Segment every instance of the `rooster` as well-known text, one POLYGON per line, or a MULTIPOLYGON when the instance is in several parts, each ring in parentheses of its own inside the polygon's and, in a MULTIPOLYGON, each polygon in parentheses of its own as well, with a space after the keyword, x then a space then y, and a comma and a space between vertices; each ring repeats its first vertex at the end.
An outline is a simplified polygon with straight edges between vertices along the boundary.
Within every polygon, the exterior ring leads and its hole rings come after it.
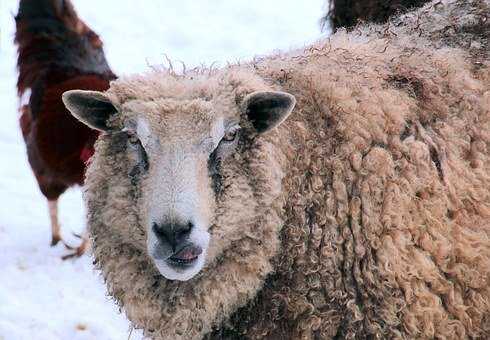
MULTIPOLYGON (((62 240, 58 218, 58 198, 70 186, 83 184, 85 167, 87 162, 93 153, 93 145, 98 136, 96 131, 90 129, 76 120, 64 107, 61 98, 63 92, 73 89, 81 89, 103 91, 109 87, 109 82, 116 78, 106 61, 101 40, 77 15, 70 0, 21 0, 18 13, 15 18, 16 24, 15 42, 18 47, 18 60, 17 64, 19 72, 17 87, 20 100, 20 125, 26 145, 29 162, 42 193, 47 198, 52 234, 52 247, 61 241, 69 248, 74 249, 62 240)), ((84 233, 81 244, 70 254, 63 258, 83 255, 88 246, 88 239, 84 233)))

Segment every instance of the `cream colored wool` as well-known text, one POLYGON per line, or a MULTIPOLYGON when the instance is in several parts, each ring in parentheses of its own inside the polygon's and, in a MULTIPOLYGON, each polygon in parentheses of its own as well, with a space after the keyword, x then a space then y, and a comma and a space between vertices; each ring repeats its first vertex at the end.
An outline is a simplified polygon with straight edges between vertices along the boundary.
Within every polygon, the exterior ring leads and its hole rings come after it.
MULTIPOLYGON (((139 188, 130 182, 125 141, 106 135, 101 136, 87 174, 85 197, 88 203, 90 230, 96 262, 106 280, 109 291, 136 327, 144 329, 146 336, 157 339, 244 338, 258 339, 403 338, 440 339, 490 338, 490 143, 489 2, 446 0, 433 3, 382 26, 361 26, 348 33, 342 31, 301 51, 280 54, 214 71, 196 70, 180 76, 165 71, 115 80, 107 93, 123 112, 136 101, 154 123, 166 124, 170 118, 159 116, 159 103, 164 99, 207 101, 213 109, 239 116, 240 102, 251 91, 269 89, 285 91, 297 97, 296 108, 288 119, 274 131, 262 136, 246 135, 237 153, 222 166, 224 182, 230 185, 217 203, 206 266, 200 274, 187 282, 168 281, 159 275, 145 251, 145 227, 139 224, 139 188)), ((176 127, 184 139, 189 132, 183 124, 176 127)), ((121 124, 124 114, 112 124, 121 124)))

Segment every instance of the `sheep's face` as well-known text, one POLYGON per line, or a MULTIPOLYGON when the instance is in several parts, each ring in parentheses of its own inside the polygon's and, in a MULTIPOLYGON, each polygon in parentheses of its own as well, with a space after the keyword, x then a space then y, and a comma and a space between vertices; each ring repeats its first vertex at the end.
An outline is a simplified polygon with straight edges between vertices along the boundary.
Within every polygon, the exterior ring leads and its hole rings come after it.
POLYGON ((146 225, 148 253, 163 276, 169 279, 186 280, 192 277, 201 270, 204 264, 210 236, 208 231, 213 222, 216 198, 216 183, 215 178, 218 160, 228 158, 236 149, 240 127, 238 118, 213 113, 211 102, 193 99, 194 100, 162 100, 151 104, 138 101, 132 101, 124 104, 122 110, 126 116, 124 132, 128 137, 128 154, 136 173, 141 174, 138 185, 141 189, 141 212, 146 225))
MULTIPOLYGON (((79 119, 92 127, 126 139, 125 151, 128 162, 128 175, 140 194, 136 196, 139 218, 145 229, 148 254, 162 275, 168 279, 185 281, 196 275, 204 267, 209 244, 213 242, 213 226, 216 222, 217 210, 222 216, 228 189, 246 184, 231 183, 236 177, 239 153, 246 149, 248 137, 266 132, 281 123, 293 109, 295 101, 291 95, 280 92, 254 92, 244 99, 242 105, 230 104, 224 105, 223 100, 168 98, 149 101, 133 100, 123 103, 116 109, 104 95, 98 92, 70 91, 62 97, 70 111, 79 119)), ((230 218, 236 221, 240 219, 241 212, 236 210, 230 218)), ((241 211, 246 211, 248 207, 243 205, 241 211)), ((246 224, 247 213, 242 216, 246 224)), ((248 190, 244 187, 237 190, 248 190)))

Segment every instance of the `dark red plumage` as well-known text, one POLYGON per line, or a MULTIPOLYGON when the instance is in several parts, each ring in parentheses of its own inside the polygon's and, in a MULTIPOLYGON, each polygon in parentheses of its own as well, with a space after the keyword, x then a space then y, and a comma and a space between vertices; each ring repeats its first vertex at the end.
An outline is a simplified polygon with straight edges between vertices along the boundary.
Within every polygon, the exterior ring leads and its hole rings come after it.
POLYGON ((18 94, 22 98, 20 124, 26 145, 29 162, 37 180, 41 191, 50 203, 50 215, 52 220, 53 244, 60 240, 56 203, 58 198, 68 187, 83 183, 85 165, 93 152, 93 145, 97 137, 97 133, 76 120, 65 108, 61 99, 62 93, 68 90, 79 89, 104 91, 109 87, 109 80, 116 79, 105 58, 101 40, 77 15, 69 0, 21 0, 16 18, 16 30, 15 41, 18 47, 18 65, 19 75, 17 84, 18 94))

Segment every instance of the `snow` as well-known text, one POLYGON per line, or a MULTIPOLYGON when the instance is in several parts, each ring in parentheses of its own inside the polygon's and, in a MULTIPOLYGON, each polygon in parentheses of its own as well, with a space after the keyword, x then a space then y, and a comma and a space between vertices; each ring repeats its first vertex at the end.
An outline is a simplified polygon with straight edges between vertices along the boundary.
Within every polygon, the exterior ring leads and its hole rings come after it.
MULTIPOLYGON (((20 134, 17 109, 19 101, 16 94, 16 51, 13 43, 14 25, 13 14, 17 12, 17 0, 0 0, 0 108, 2 120, 0 127, 0 295, 0 340, 35 339, 129 339, 141 339, 140 331, 130 332, 129 322, 109 297, 98 273, 92 269, 92 259, 88 255, 76 260, 62 261, 61 256, 67 252, 61 245, 50 249, 50 227, 46 201, 39 191, 26 159, 25 145, 20 134)), ((276 49, 285 49, 304 46, 320 37, 319 19, 323 12, 324 0, 299 1, 295 0, 216 0, 144 1, 118 0, 73 0, 79 14, 103 39, 109 64, 118 75, 148 70, 148 64, 162 64, 167 56, 176 62, 182 61, 189 67, 205 64, 223 65, 228 61, 246 60, 256 55, 266 54, 276 49)), ((63 195, 60 202, 60 217, 63 235, 74 245, 78 240, 70 234, 84 230, 84 208, 79 188, 73 188, 63 195)))

